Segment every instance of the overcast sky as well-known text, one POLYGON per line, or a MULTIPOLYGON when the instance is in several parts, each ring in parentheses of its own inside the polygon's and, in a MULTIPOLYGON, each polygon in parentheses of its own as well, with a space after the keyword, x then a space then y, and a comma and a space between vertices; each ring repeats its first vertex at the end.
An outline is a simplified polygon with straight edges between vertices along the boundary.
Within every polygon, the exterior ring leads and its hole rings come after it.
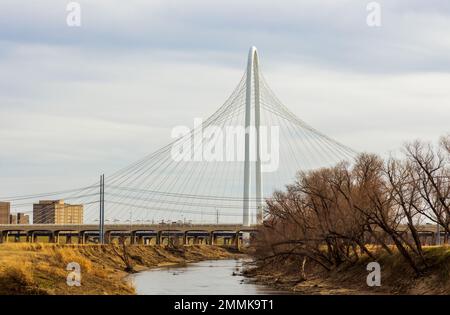
POLYGON ((436 141, 440 135, 450 132, 450 2, 417 0, 381 1, 381 27, 369 27, 366 22, 368 0, 241 1, 97 0, 81 1, 81 27, 67 27, 66 0, 1 0, 0 5, 0 197, 28 193, 59 190, 90 184, 103 172, 110 173, 156 150, 170 139, 170 130, 178 124, 192 126, 194 117, 207 117, 224 102, 244 73, 248 48, 253 44, 259 49, 262 72, 276 94, 298 117, 330 136, 356 150, 386 154, 401 147, 403 143, 417 138, 436 141))

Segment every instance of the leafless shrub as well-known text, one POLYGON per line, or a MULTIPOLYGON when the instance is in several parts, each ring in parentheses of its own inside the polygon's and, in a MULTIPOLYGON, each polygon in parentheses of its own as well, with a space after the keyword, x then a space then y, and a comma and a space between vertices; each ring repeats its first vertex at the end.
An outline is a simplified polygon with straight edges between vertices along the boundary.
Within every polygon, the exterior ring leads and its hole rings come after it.
POLYGON ((430 220, 440 225, 449 233, 450 206, 449 137, 441 139, 441 149, 437 150, 420 142, 415 142, 405 147, 406 157, 402 160, 390 158, 385 161, 376 155, 368 154, 359 155, 352 166, 346 163, 340 163, 334 167, 299 173, 295 182, 287 187, 285 191, 277 191, 267 202, 268 218, 261 229, 258 239, 257 254, 263 261, 281 257, 299 257, 301 261, 307 259, 329 271, 344 263, 354 264, 362 254, 376 259, 374 248, 380 248, 390 254, 392 243, 418 275, 427 266, 419 234, 419 228, 425 220, 430 220))
MULTIPOLYGON (((411 165, 411 180, 418 191, 420 195, 420 201, 415 206, 417 211, 429 220, 438 224, 446 231, 446 241, 450 232, 450 162, 447 157, 448 151, 446 152, 441 149, 434 149, 432 145, 417 141, 406 146, 406 151, 407 159, 411 165)), ((447 139, 442 139, 442 145, 448 144, 447 139)))

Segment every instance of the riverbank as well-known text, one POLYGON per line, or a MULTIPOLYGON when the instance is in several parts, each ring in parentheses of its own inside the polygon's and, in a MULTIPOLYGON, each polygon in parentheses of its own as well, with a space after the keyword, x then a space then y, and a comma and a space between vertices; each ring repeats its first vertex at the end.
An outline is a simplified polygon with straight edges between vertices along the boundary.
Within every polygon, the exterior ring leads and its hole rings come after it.
POLYGON ((180 264, 211 259, 235 258, 238 254, 224 248, 215 246, 195 245, 177 247, 136 245, 123 247, 116 245, 69 245, 13 243, 6 244, 0 244, 0 294, 93 294, 97 295, 106 294, 135 294, 135 288, 124 279, 131 273, 171 264, 180 264), (81 286, 68 286, 66 280, 70 271, 66 270, 67 265, 72 262, 79 264, 81 269, 81 286))
POLYGON ((283 258, 264 262, 260 261, 247 267, 243 274, 256 283, 283 290, 287 290, 299 294, 313 294, 326 295, 343 294, 348 295, 371 294, 450 294, 450 246, 424 248, 428 267, 419 278, 399 254, 381 256, 378 260, 381 267, 381 286, 369 287, 366 281, 368 275, 367 264, 372 261, 367 257, 363 257, 354 265, 343 264, 338 268, 328 272, 316 266, 312 266, 307 262, 304 275, 301 271, 303 261, 293 258, 283 258))

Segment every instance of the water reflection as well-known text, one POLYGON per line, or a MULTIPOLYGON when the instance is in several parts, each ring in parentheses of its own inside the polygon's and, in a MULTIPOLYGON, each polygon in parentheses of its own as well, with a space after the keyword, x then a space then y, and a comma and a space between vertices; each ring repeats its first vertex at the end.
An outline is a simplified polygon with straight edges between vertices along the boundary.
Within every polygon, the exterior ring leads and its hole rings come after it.
POLYGON ((136 290, 139 295, 163 295, 167 294, 182 295, 190 294, 195 295, 228 294, 241 295, 250 294, 286 294, 287 292, 278 291, 268 287, 251 283, 244 277, 239 274, 243 267, 244 260, 212 260, 189 264, 185 266, 173 266, 163 267, 146 271, 133 275, 133 280, 136 290))

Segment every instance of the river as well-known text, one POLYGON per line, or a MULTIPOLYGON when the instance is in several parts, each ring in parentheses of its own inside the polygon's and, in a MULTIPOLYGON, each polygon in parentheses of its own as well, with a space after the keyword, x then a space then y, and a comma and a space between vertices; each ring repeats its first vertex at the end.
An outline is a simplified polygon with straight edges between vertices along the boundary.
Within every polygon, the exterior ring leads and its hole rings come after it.
POLYGON ((131 278, 138 295, 209 295, 214 294, 237 295, 268 294, 272 295, 277 294, 289 294, 289 292, 279 291, 262 285, 251 283, 244 277, 240 275, 245 260, 239 259, 231 259, 227 260, 211 260, 191 263, 181 266, 169 266, 157 268, 135 274, 131 278))

